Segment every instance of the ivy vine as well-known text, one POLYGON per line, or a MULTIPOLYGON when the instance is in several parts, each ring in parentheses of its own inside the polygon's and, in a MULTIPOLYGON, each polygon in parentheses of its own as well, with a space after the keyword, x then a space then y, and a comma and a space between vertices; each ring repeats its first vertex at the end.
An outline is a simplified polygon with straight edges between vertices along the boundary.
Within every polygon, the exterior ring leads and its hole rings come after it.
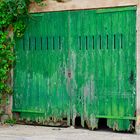
POLYGON ((3 102, 3 98, 2 97, 8 94, 12 94, 12 89, 8 83, 9 75, 11 69, 15 58, 13 50, 14 44, 15 42, 13 36, 20 37, 22 37, 24 33, 25 29, 25 24, 23 20, 23 16, 28 16, 28 8, 30 3, 32 2, 36 2, 38 3, 42 1, 43 0, 0 0, 0 107, 3 102), (12 32, 13 35, 11 35, 12 32))

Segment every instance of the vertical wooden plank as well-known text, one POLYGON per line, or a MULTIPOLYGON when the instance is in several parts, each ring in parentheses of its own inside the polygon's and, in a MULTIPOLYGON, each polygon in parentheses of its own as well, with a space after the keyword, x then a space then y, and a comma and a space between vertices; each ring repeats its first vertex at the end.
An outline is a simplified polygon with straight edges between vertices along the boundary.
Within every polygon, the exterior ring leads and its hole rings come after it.
POLYGON ((130 112, 131 116, 135 116, 136 112, 136 11, 134 10, 135 11, 131 11, 131 18, 130 22, 131 24, 130 35, 132 35, 131 40, 132 38, 131 42, 130 49, 131 47, 130 52, 134 52, 132 54, 131 65, 132 63, 132 70, 134 73, 132 80, 132 84, 131 82, 132 86, 131 88, 132 94, 132 106, 130 107, 133 107, 129 110, 131 110, 130 112))
POLYGON ((97 54, 98 50, 98 38, 97 40, 98 36, 97 32, 98 33, 97 31, 98 27, 98 24, 97 19, 98 21, 97 16, 98 16, 96 13, 95 25, 96 23, 95 27, 97 28, 95 28, 94 43, 94 51, 93 49, 94 53, 94 63, 95 61, 93 69, 94 68, 95 68, 94 75, 94 93, 95 91, 94 95, 95 99, 95 104, 92 105, 95 105, 95 116, 99 115, 99 111, 98 106, 99 108, 99 103, 98 98, 99 100, 98 93, 99 89, 98 88, 98 73, 99 69, 98 60, 98 52, 97 54))
POLYGON ((92 50, 93 48, 92 58, 94 59, 92 63, 93 64, 91 68, 92 71, 90 72, 93 73, 93 80, 91 84, 91 92, 92 92, 91 96, 93 99, 92 101, 91 99, 91 104, 92 104, 90 109, 92 110, 92 114, 90 116, 91 125, 92 129, 96 128, 98 124, 98 119, 94 117, 96 117, 97 114, 98 116, 98 80, 97 82, 98 78, 98 58, 97 54, 98 56, 97 51, 97 30, 98 26, 97 17, 98 16, 95 12, 93 17, 94 17, 93 19, 94 25, 93 27, 91 23, 91 25, 93 28, 92 27, 93 32, 92 39, 92 50))
MULTIPOLYGON (((124 84, 125 86, 125 80, 124 76, 125 72, 125 66, 124 66, 126 59, 125 61, 125 56, 124 52, 125 54, 124 48, 125 46, 124 41, 125 35, 123 31, 124 27, 125 29, 125 23, 124 25, 125 19, 124 12, 120 12, 118 13, 119 15, 119 21, 120 21, 118 25, 118 29, 119 33, 118 38, 119 36, 118 45, 119 43, 118 47, 119 46, 118 50, 119 48, 119 60, 118 58, 119 66, 119 74, 118 78, 119 84, 119 95, 118 95, 120 103, 119 101, 119 114, 117 115, 121 116, 124 116, 124 110, 125 112, 124 104, 124 100, 125 88, 124 84)), ((124 121, 122 120, 120 120, 118 121, 119 125, 119 129, 123 129, 124 125, 123 127, 124 121)))
POLYGON ((104 77, 103 74, 104 76, 103 72, 104 73, 103 69, 103 65, 102 52, 102 14, 98 14, 97 17, 97 26, 96 31, 97 29, 96 33, 97 31, 97 51, 96 49, 97 57, 96 55, 97 59, 97 68, 96 66, 97 72, 96 70, 97 74, 96 72, 97 80, 97 88, 98 106, 97 104, 98 111, 97 115, 104 115, 104 108, 103 110, 104 105, 103 105, 104 103, 102 102, 103 94, 103 81, 104 77))
POLYGON ((72 114, 72 122, 74 126, 75 124, 75 119, 77 115, 77 114, 81 114, 79 108, 80 110, 79 105, 80 107, 80 102, 79 97, 80 99, 80 93, 79 82, 82 82, 79 80, 80 66, 80 61, 81 45, 81 34, 78 32, 81 32, 80 28, 81 14, 79 12, 75 11, 71 11, 70 13, 69 11, 69 24, 70 38, 71 42, 70 47, 71 49, 70 50, 72 54, 71 53, 72 58, 69 58, 76 62, 75 67, 71 67, 72 69, 71 68, 72 74, 74 76, 75 74, 75 80, 72 76, 71 82, 72 80, 71 85, 72 83, 71 87, 75 89, 75 95, 72 91, 71 95, 71 99, 72 109, 71 108, 72 114), (75 23, 76 19, 77 21, 75 25, 75 23), (75 82, 73 81, 74 79, 75 81, 75 82))
POLYGON ((112 73, 111 68, 111 47, 110 49, 111 45, 111 40, 112 34, 111 36, 112 30, 110 27, 111 27, 111 19, 112 15, 110 13, 106 13, 104 14, 103 15, 103 28, 104 36, 103 40, 104 48, 104 72, 105 70, 104 75, 104 88, 105 104, 104 108, 105 106, 105 115, 110 116, 111 116, 111 88, 110 90, 111 81, 110 74, 112 73))
MULTIPOLYGON (((124 32, 126 37, 125 38, 125 49, 124 47, 125 55, 125 60, 126 58, 125 62, 126 66, 125 64, 126 67, 125 72, 125 87, 124 102, 124 106, 125 110, 124 115, 127 116, 128 116, 129 113, 128 112, 129 108, 128 110, 129 106, 128 108, 129 101, 129 97, 130 99, 129 94, 129 79, 128 81, 129 77, 129 70, 130 72, 129 67, 130 67, 129 64, 129 48, 130 50, 129 45, 129 29, 130 31, 129 22, 129 11, 127 12, 125 12, 125 19, 126 19, 125 21, 126 25, 125 23, 125 28, 124 32)), ((123 128, 124 126, 124 129, 128 128, 129 124, 129 122, 130 121, 126 120, 124 122, 123 128)))

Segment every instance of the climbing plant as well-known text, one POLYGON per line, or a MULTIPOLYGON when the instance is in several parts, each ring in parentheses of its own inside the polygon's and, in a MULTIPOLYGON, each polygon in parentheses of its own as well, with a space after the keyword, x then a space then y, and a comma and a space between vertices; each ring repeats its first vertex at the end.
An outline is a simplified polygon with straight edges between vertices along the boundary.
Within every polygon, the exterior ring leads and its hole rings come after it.
POLYGON ((39 3, 44 0, 0 0, 0 108, 2 103, 3 105, 3 96, 4 98, 7 94, 11 94, 12 93, 12 89, 10 87, 8 83, 9 78, 9 74, 14 62, 15 58, 13 50, 14 42, 15 44, 14 37, 12 36, 18 37, 22 37, 24 33, 26 27, 24 21, 23 22, 23 17, 28 16, 28 11, 29 5, 32 1, 33 2, 39 3))

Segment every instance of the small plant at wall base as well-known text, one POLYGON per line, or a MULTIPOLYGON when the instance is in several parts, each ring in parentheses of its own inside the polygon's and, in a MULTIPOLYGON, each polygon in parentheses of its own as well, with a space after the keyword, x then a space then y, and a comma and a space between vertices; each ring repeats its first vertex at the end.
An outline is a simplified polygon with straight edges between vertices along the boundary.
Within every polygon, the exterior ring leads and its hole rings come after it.
POLYGON ((11 29, 15 37, 22 37, 24 33, 25 29, 25 24, 23 20, 23 16, 28 16, 28 8, 30 3, 33 2, 40 2, 43 0, 31 0, 33 1, 27 0, 0 0, 0 116, 5 113, 3 112, 5 111, 3 107, 8 103, 7 99, 9 94, 12 94, 12 89, 9 84, 9 74, 14 62, 15 58, 13 50, 14 43, 15 43, 14 39, 12 35, 11 36, 11 29))

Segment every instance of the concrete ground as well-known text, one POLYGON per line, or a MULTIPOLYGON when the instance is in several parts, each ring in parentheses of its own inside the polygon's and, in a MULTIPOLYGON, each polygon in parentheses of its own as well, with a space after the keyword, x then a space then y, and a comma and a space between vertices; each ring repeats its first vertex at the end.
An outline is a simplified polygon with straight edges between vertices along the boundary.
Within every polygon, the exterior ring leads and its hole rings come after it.
POLYGON ((91 131, 86 129, 80 129, 82 128, 76 129, 72 127, 65 128, 53 127, 34 126, 26 125, 15 125, 13 126, 0 126, 0 140, 140 140, 140 135, 124 133, 117 133, 112 131, 102 130, 91 131))

